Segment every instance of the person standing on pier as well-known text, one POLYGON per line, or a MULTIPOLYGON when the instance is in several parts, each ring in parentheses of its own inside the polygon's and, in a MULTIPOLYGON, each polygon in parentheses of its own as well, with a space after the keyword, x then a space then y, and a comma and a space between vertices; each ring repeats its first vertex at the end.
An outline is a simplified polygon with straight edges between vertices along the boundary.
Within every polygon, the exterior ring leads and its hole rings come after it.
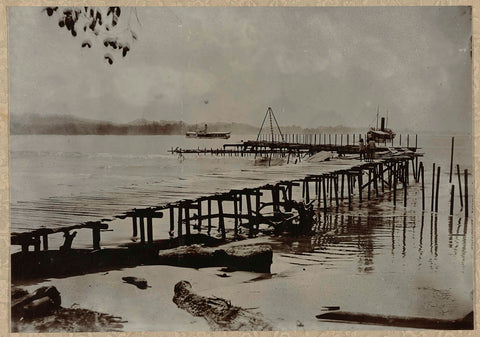
POLYGON ((370 138, 368 142, 367 149, 367 155, 368 161, 373 161, 375 158, 375 152, 376 146, 374 138, 370 138))
POLYGON ((360 138, 359 142, 359 146, 360 160, 364 160, 366 159, 365 157, 365 153, 366 151, 364 142, 363 138, 360 138))

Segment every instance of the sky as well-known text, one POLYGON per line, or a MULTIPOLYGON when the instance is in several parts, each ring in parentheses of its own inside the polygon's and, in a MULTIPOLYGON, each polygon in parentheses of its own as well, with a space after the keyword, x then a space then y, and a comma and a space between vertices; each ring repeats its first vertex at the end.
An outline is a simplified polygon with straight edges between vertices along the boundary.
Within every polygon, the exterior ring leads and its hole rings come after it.
POLYGON ((471 16, 468 7, 291 7, 183 8, 163 7, 123 9, 119 24, 113 31, 97 36, 83 33, 81 29, 76 37, 58 26, 56 14, 49 18, 41 7, 9 7, 9 64, 10 114, 67 114, 91 119, 125 122, 143 118, 150 120, 182 120, 188 123, 207 121, 237 122, 260 125, 267 109, 271 106, 280 124, 307 127, 332 126, 375 126, 377 106, 383 116, 388 109, 389 127, 397 129, 470 132, 472 107, 472 62, 470 54, 471 16), (113 37, 128 43, 131 49, 125 58, 102 44, 104 37, 113 37), (112 66, 103 57, 108 52, 114 57, 112 66), (94 45, 91 49, 80 47, 86 39, 94 45), (132 39, 130 29, 136 33, 137 40, 132 39))

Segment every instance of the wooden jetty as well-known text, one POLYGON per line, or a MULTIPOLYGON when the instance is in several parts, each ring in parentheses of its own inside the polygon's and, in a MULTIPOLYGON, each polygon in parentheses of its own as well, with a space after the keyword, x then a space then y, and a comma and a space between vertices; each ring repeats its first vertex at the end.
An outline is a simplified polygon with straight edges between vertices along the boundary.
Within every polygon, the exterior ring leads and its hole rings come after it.
MULTIPOLYGON (((300 179, 284 180, 252 188, 234 189, 226 192, 203 196, 193 199, 185 199, 153 207, 131 210, 115 217, 120 218, 132 218, 132 237, 139 237, 139 241, 126 244, 118 249, 101 249, 101 232, 109 227, 101 221, 91 222, 55 229, 43 229, 11 235, 11 243, 22 247, 22 251, 12 255, 12 278, 21 277, 25 272, 34 267, 38 256, 42 256, 44 264, 61 259, 62 254, 72 254, 67 248, 66 252, 56 251, 53 259, 48 244, 48 236, 62 231, 67 239, 71 230, 86 228, 92 230, 92 249, 97 257, 89 262, 89 266, 102 262, 102 256, 115 260, 116 266, 124 264, 133 265, 143 263, 154 263, 159 250, 194 243, 205 243, 212 245, 245 237, 252 238, 260 232, 260 225, 265 225, 274 232, 309 233, 316 224, 314 218, 313 203, 317 202, 319 212, 318 221, 331 210, 335 210, 342 203, 352 204, 354 199, 358 202, 376 197, 388 190, 393 192, 393 202, 396 206, 398 191, 403 188, 403 205, 407 206, 407 189, 410 183, 409 179, 411 166, 415 183, 421 178, 418 162, 419 154, 412 151, 400 156, 388 156, 368 162, 354 162, 345 169, 335 169, 317 174, 309 174, 300 179), (155 226, 153 219, 169 218, 165 227, 155 226), (154 233, 160 231, 168 235, 167 239, 155 239, 154 233)), ((51 271, 55 268, 45 268, 51 271)))
MULTIPOLYGON (((317 145, 315 135, 307 135, 310 136, 306 143, 284 141, 275 137, 277 135, 272 135, 269 140, 253 140, 245 141, 240 143, 224 144, 222 148, 200 148, 192 149, 172 148, 169 152, 173 154, 206 154, 224 156, 244 156, 253 155, 258 156, 271 155, 284 157, 312 155, 321 151, 335 152, 340 155, 351 154, 360 154, 359 145, 349 141, 345 144, 328 142, 317 145)), ((418 148, 416 144, 413 146, 391 146, 381 143, 376 145, 375 152, 391 152, 404 151, 417 152, 418 148)), ((288 139, 292 138, 295 139, 294 135, 281 135, 288 139)))

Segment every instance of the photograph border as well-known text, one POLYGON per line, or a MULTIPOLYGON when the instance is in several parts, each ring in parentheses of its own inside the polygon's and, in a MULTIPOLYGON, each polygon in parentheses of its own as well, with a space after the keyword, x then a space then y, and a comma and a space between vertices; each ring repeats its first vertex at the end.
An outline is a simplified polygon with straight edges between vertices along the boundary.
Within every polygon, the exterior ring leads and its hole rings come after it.
MULTIPOLYGON (((8 6, 39 6, 56 5, 63 6, 74 5, 83 6, 87 3, 91 6, 109 6, 113 4, 120 6, 282 6, 417 6, 472 6, 472 47, 473 51, 472 78, 473 99, 472 124, 474 188, 474 302, 475 329, 466 331, 425 330, 407 331, 319 331, 227 332, 139 332, 81 333, 77 334, 67 333, 49 333, 48 336, 134 336, 193 336, 273 336, 277 337, 304 336, 419 336, 475 336, 480 326, 479 290, 476 286, 480 280, 480 263, 477 257, 480 253, 480 240, 478 236, 477 220, 480 209, 480 189, 478 185, 480 171, 477 162, 480 156, 479 150, 480 142, 480 114, 478 102, 480 98, 479 73, 480 60, 478 49, 480 42, 480 0, 364 0, 360 1, 348 0, 232 0, 188 0, 166 1, 159 0, 139 1, 126 0, 108 1, 68 1, 0 0, 0 154, 0 336, 10 336, 10 206, 9 177, 9 132, 8 97, 8 6)), ((21 336, 46 335, 44 334, 15 334, 21 336)))

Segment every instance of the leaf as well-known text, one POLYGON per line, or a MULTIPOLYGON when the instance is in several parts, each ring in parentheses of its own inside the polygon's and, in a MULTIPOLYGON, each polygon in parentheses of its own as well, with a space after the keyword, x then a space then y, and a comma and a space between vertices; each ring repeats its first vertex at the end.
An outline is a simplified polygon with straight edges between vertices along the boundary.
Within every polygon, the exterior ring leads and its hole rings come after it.
POLYGON ((108 53, 104 55, 104 59, 106 59, 110 65, 113 64, 113 60, 112 56, 108 53))

